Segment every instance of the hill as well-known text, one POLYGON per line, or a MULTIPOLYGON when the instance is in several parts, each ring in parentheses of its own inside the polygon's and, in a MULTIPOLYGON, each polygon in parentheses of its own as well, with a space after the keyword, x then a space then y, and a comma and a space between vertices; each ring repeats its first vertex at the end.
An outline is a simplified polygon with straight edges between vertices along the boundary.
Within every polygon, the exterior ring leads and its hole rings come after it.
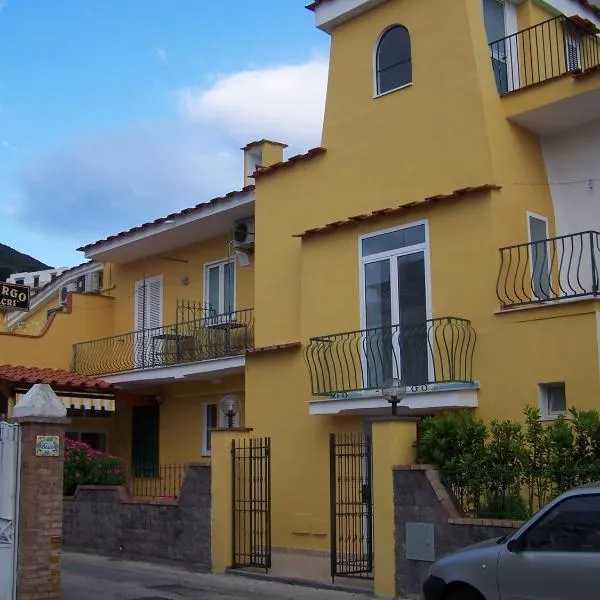
POLYGON ((0 281, 5 281, 8 276, 14 273, 21 272, 37 271, 51 268, 38 260, 28 255, 22 253, 6 245, 0 243, 0 281))

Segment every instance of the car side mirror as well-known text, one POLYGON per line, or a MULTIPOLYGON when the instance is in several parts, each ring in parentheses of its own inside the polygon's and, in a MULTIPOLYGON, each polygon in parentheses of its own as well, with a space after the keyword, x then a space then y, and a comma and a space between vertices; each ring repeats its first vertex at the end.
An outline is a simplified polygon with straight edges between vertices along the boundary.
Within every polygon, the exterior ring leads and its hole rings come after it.
POLYGON ((521 551, 523 547, 523 543, 521 539, 519 538, 515 538, 517 539, 512 539, 508 542, 507 546, 507 550, 512 553, 517 553, 521 551))

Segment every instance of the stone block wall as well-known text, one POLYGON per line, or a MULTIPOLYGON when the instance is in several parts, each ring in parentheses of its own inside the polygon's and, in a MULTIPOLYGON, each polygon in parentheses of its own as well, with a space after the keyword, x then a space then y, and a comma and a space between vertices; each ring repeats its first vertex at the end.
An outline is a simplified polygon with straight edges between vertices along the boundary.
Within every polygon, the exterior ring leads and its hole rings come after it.
POLYGON ((180 564, 202 571, 209 571, 211 567, 210 553, 211 545, 211 476, 210 467, 206 465, 189 465, 177 503, 153 502, 139 502, 128 497, 124 487, 96 486, 81 486, 73 498, 65 498, 63 502, 63 542, 65 550, 84 552, 135 560, 180 564))
POLYGON ((433 467, 424 465, 398 466, 393 471, 394 484, 396 577, 396 592, 401 597, 419 596, 432 562, 406 559, 406 523, 426 523, 434 525, 434 533, 435 559, 460 548, 492 538, 502 536, 521 525, 519 521, 476 519, 462 518, 441 480, 438 471, 433 467))

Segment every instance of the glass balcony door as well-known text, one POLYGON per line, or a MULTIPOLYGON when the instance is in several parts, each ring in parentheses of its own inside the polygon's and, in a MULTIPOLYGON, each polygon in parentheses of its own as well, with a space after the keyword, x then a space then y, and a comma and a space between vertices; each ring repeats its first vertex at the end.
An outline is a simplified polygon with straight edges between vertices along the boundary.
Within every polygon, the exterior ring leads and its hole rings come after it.
POLYGON ((402 378, 409 386, 429 381, 427 326, 428 313, 426 232, 424 224, 396 231, 403 232, 403 237, 397 236, 395 241, 390 238, 382 239, 391 233, 383 233, 380 240, 370 238, 370 244, 363 243, 363 298, 365 334, 362 351, 363 359, 363 375, 367 389, 381 388, 387 378, 394 377, 402 378), (365 256, 371 250, 376 252, 365 256))

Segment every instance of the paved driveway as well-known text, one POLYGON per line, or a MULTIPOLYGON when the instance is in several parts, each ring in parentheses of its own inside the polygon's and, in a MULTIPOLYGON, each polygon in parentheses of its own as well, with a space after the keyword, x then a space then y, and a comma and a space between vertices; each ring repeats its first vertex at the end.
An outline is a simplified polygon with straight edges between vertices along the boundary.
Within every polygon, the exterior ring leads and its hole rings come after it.
POLYGON ((130 562, 85 555, 65 553, 63 557, 62 600, 365 600, 373 597, 328 590, 320 590, 253 579, 232 575, 195 574, 181 569, 147 564, 130 562))

